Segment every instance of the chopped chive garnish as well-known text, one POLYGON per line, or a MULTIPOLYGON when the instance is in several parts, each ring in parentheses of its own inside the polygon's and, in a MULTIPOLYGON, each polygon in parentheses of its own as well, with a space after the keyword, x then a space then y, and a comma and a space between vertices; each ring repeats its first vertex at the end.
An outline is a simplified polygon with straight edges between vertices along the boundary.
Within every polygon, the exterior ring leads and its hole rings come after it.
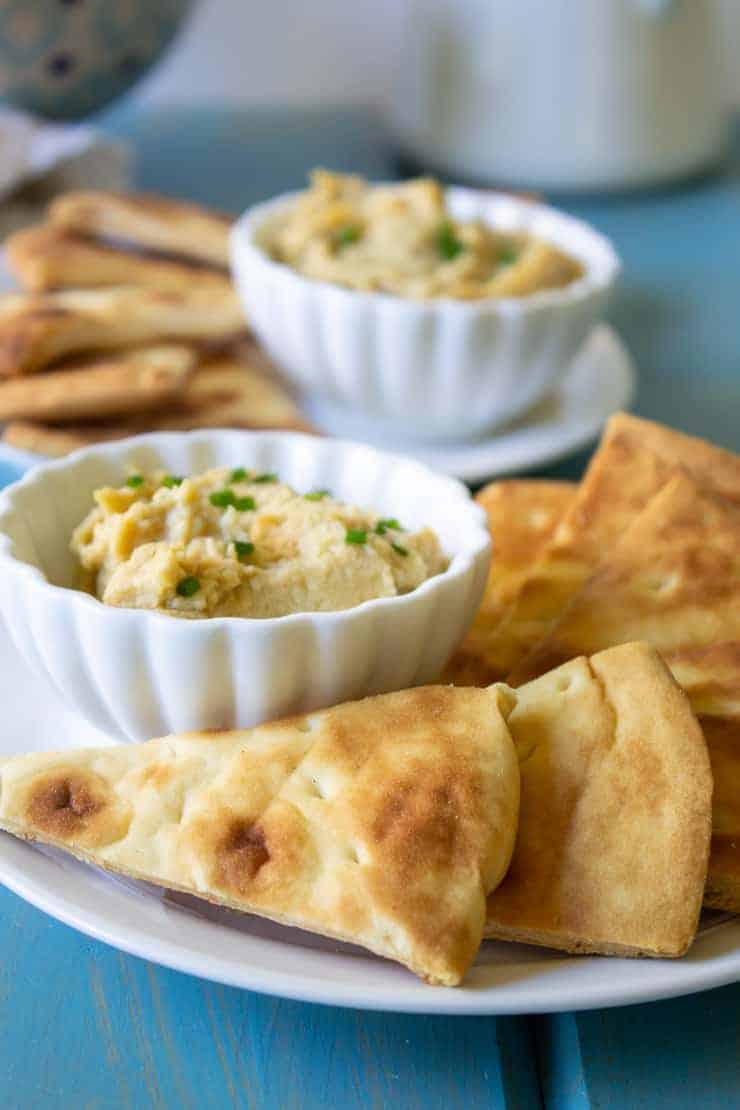
POLYGON ((511 265, 517 260, 517 253, 511 248, 503 248, 499 252, 497 261, 501 265, 511 265))
POLYGON ((392 549, 397 553, 402 556, 408 556, 409 553, 407 549, 401 545, 393 541, 391 544, 392 549))
POLYGON ((231 483, 244 481, 247 477, 247 473, 246 469, 242 467, 239 467, 232 470, 229 480, 231 483))
POLYGON ((237 557, 240 561, 242 561, 254 552, 254 544, 246 541, 235 540, 234 545, 237 557))
POLYGON ((329 496, 329 491, 325 489, 320 489, 304 494, 304 499, 311 501, 319 501, 328 496, 329 496))
POLYGON ((176 587, 176 591, 179 596, 186 597, 190 597, 197 593, 200 589, 200 582, 198 578, 191 576, 187 576, 179 581, 176 587))
POLYGON ((375 528, 376 534, 383 535, 390 529, 398 531, 403 531, 402 527, 396 518, 386 518, 378 521, 375 528))
POLYGON ((366 530, 349 528, 346 531, 345 539, 348 544, 364 545, 367 540, 367 534, 366 530))
POLYGON ((210 494, 209 500, 212 505, 216 507, 225 508, 235 503, 235 493, 230 489, 221 489, 210 494))
POLYGON ((436 238, 438 252, 442 259, 447 260, 452 260, 458 256, 463 250, 464 246, 460 239, 456 235, 453 225, 447 221, 440 226, 437 232, 437 240, 436 238))
POLYGON ((144 476, 137 474, 131 474, 126 480, 126 485, 131 488, 137 488, 141 486, 144 482, 144 476))
POLYGON ((254 478, 254 482, 259 483, 272 483, 277 482, 279 476, 275 473, 263 473, 258 475, 254 478))
POLYGON ((358 241, 360 237, 360 229, 352 225, 347 225, 336 232, 335 237, 335 241, 338 246, 348 245, 358 241))
POLYGON ((171 475, 166 475, 162 480, 162 486, 169 488, 173 488, 178 486, 184 481, 183 477, 171 475))
POLYGON ((250 496, 235 498, 232 503, 237 510, 241 512, 254 510, 256 507, 256 503, 254 498, 250 496))

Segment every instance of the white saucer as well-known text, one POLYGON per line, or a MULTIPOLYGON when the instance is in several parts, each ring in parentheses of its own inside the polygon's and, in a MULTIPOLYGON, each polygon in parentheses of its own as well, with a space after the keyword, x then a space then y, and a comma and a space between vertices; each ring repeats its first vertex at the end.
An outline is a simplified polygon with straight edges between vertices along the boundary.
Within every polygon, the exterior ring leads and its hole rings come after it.
POLYGON ((635 388, 636 372, 627 350, 614 330, 607 325, 599 325, 591 334, 556 391, 524 416, 487 437, 470 442, 423 443, 409 439, 315 397, 305 397, 301 405, 311 421, 325 432, 415 457, 431 467, 472 483, 543 466, 581 449, 597 437, 607 418, 615 412, 628 406, 635 388))
MULTIPOLYGON (((0 882, 49 915, 119 949, 202 978, 288 998, 352 1007, 425 1013, 496 1014, 562 1011, 649 1001, 722 985, 740 978, 740 921, 709 917, 689 954, 680 960, 635 960, 570 956, 517 944, 485 942, 463 988, 429 987, 398 966, 355 948, 291 929, 141 883, 114 878, 61 852, 38 848, 0 832, 0 882)), ((43 683, 27 672, 0 626, 0 757, 26 751, 110 743, 106 737, 65 709, 43 683)))

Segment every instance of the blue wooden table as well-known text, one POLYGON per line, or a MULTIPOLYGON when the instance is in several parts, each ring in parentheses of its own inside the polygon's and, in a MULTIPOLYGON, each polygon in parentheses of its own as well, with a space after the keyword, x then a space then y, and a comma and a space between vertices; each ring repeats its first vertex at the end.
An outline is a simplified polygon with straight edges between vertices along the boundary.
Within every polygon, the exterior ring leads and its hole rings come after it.
MULTIPOLYGON (((431 1018, 349 1012, 278 1000, 200 982, 120 954, 53 922, 0 887, 0 1107, 22 1110, 73 1105, 98 1110, 121 1107, 248 1108, 459 1107, 653 1108, 693 1106, 709 1108, 740 1105, 740 987, 729 987, 691 998, 619 1010, 530 1018, 431 1018)), ((625 280, 611 315, 641 369, 637 410, 740 451, 740 148, 739 142, 719 174, 674 190, 605 199, 552 198, 612 236, 625 260, 625 280)), ((396 169, 382 125, 374 116, 356 112, 215 111, 144 114, 126 107, 101 119, 104 127, 137 143, 139 186, 236 209, 276 192, 301 185, 307 169, 319 163, 383 178, 396 169)), ((587 459, 585 454, 540 473, 577 476, 587 459)))

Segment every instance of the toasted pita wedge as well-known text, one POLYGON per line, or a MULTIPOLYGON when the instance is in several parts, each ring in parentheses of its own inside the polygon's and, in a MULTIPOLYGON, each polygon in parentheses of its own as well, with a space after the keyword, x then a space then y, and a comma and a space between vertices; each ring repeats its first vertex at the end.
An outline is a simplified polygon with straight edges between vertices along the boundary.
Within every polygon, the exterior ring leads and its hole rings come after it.
POLYGON ((485 894, 496 886, 506 871, 515 839, 520 781, 515 752, 503 718, 512 705, 507 692, 428 687, 377 697, 247 731, 169 737, 144 744, 19 756, 1 766, 0 826, 14 834, 65 849, 98 866, 339 939, 351 941, 404 964, 431 983, 457 985, 478 951, 485 914, 485 894))
POLYGON ((700 718, 710 757, 714 780, 713 823, 712 843, 704 901, 708 907, 740 912, 740 716, 717 716, 705 715, 700 718))
POLYGON ((226 215, 194 204, 148 194, 122 194, 98 191, 68 193, 59 197, 51 204, 48 215, 54 225, 65 230, 93 236, 122 240, 137 246, 183 255, 226 268, 230 265, 228 240, 232 219, 226 215))
POLYGON ((506 673, 499 666, 495 651, 495 631, 505 611, 572 499, 576 488, 572 482, 509 480, 491 483, 478 493, 475 500, 486 510, 493 547, 491 564, 483 600, 465 640, 448 665, 441 680, 459 685, 486 685, 504 678, 506 673))
POLYGON ((682 649, 668 654, 668 663, 677 680, 686 692, 703 729, 712 766, 714 781, 712 846, 704 902, 709 907, 740 912, 740 641, 682 649))
POLYGON ((8 295, 0 303, 0 376, 38 372, 61 357, 93 350, 104 350, 166 340, 222 340, 244 329, 245 322, 234 290, 200 289, 179 293, 134 286, 122 286, 103 290, 69 290, 37 296, 28 294, 8 295))
POLYGON ((542 554, 522 585, 488 646, 500 669, 509 674, 544 636, 556 618, 632 522, 673 473, 677 465, 683 466, 700 484, 735 501, 740 501, 740 457, 703 441, 662 426, 622 413, 610 419, 601 443, 570 506, 542 554))
POLYGON ((488 899, 486 935, 566 950, 628 956, 681 956, 695 936, 706 876, 711 827, 712 777, 704 738, 687 699, 656 652, 646 644, 629 644, 586 658, 574 659, 517 691, 517 705, 507 721, 519 753, 521 776, 520 824, 514 856, 507 877, 488 899))
POLYGON ((268 364, 260 354, 247 364, 237 361, 228 355, 213 358, 199 368, 189 380, 177 406, 157 419, 157 427, 166 430, 208 427, 279 428, 295 430, 313 431, 291 395, 281 382, 268 372, 268 364))
POLYGON ((54 424, 87 419, 99 420, 112 416, 126 416, 155 409, 168 401, 177 401, 185 386, 188 375, 197 362, 197 354, 192 348, 174 345, 162 345, 138 348, 86 365, 73 365, 45 374, 0 381, 0 420, 32 420, 54 424))
POLYGON ((518 685, 573 657, 637 639, 647 640, 666 657, 691 647, 740 640, 740 506, 703 490, 686 474, 678 471, 637 517, 594 574, 570 602, 550 632, 510 676, 511 685, 518 685))
MULTIPOLYGON (((81 447, 156 430, 187 430, 205 427, 268 428, 314 432, 313 428, 306 422, 289 393, 276 381, 256 370, 225 356, 206 363, 189 375, 178 394, 168 405, 167 410, 128 416, 124 421, 81 423, 53 426, 31 421, 12 421, 5 425, 1 437, 2 441, 18 449, 51 457, 60 457, 81 447)), ((42 381, 45 375, 33 378, 34 383, 42 381)))
POLYGON ((76 235, 51 225, 42 225, 18 231, 5 242, 9 267, 27 292, 41 293, 59 289, 135 285, 140 285, 186 293, 198 288, 208 288, 225 295, 230 290, 230 280, 226 271, 173 259, 121 249, 103 242, 76 235))
POLYGON ((676 679, 688 695, 694 711, 697 715, 708 715, 718 717, 740 717, 740 640, 689 646, 661 652, 676 679))

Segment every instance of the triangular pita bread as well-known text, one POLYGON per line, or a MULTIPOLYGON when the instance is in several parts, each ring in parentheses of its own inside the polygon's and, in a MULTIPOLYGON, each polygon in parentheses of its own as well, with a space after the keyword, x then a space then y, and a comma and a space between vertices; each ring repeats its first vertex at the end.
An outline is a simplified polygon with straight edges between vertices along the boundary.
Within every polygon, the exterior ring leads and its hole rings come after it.
POLYGON ((456 985, 477 953, 485 916, 485 896, 504 877, 513 847, 518 814, 519 775, 515 751, 503 718, 514 702, 508 691, 427 687, 372 698, 250 730, 169 737, 144 744, 18 756, 0 767, 0 826, 14 834, 64 848, 81 859, 105 868, 339 939, 351 941, 404 964, 433 984, 456 985))
POLYGON ((496 655, 496 629, 510 603, 572 500, 577 486, 568 482, 532 480, 508 480, 489 484, 477 494, 476 500, 486 511, 492 542, 492 558, 484 596, 473 623, 461 646, 449 662, 441 680, 458 685, 487 685, 505 677, 506 673, 499 665, 496 655))
POLYGON ((570 951, 625 955, 680 956, 695 936, 705 882, 710 838, 712 781, 705 742, 686 698, 655 651, 645 644, 628 644, 587 658, 577 658, 516 691, 518 702, 508 721, 520 757, 521 805, 517 843, 508 875, 488 900, 486 936, 539 944, 570 951))
POLYGON ((510 676, 511 685, 518 685, 573 657, 637 639, 648 641, 666 657, 690 648, 740 639, 740 506, 702 490, 686 473, 677 472, 638 516, 535 649, 510 676))
POLYGON ((740 456, 658 424, 622 413, 612 417, 575 497, 537 563, 526 578, 488 645, 502 671, 509 674, 542 638, 570 600, 641 511, 680 465, 701 485, 740 503, 740 456))

